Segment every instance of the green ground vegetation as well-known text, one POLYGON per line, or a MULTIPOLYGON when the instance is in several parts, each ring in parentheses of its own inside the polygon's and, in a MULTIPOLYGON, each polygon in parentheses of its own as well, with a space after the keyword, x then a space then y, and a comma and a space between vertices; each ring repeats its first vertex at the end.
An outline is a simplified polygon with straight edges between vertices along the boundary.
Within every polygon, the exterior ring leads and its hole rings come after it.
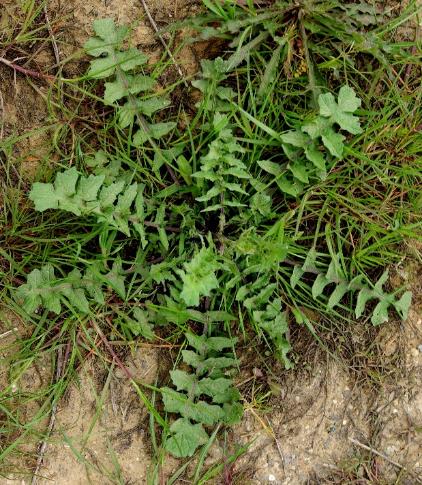
MULTIPOLYGON (((296 329, 310 333, 323 345, 323 329, 330 321, 348 325, 380 325, 392 318, 406 318, 411 301, 411 289, 390 286, 387 270, 407 257, 419 258, 417 252, 404 254, 409 241, 420 240, 422 123, 420 77, 421 59, 414 40, 397 40, 397 31, 419 14, 412 1, 399 17, 364 2, 357 4, 332 1, 277 2, 262 9, 249 2, 245 5, 206 0, 204 14, 171 26, 173 31, 187 25, 197 33, 183 42, 218 40, 220 52, 203 61, 195 79, 181 79, 165 54, 152 66, 147 55, 130 45, 130 28, 104 18, 93 22, 93 36, 84 46, 90 62, 85 74, 72 80, 58 74, 47 99, 55 163, 41 164, 35 182, 29 185, 20 171, 14 145, 30 134, 8 136, 1 141, 0 288, 3 307, 25 321, 25 334, 8 354, 9 384, 0 394, 1 437, 0 460, 6 473, 22 443, 43 439, 39 424, 59 401, 88 351, 106 360, 108 348, 97 348, 96 338, 124 341, 130 346, 141 340, 180 344, 168 382, 149 387, 133 379, 135 389, 151 413, 150 434, 158 464, 167 452, 179 457, 200 456, 193 483, 205 483, 221 471, 218 466, 205 472, 202 468, 206 452, 218 432, 242 418, 242 394, 235 386, 240 364, 238 348, 246 343, 261 348, 269 362, 277 360, 289 370, 302 358, 295 350, 296 329), (47 356, 54 369, 59 349, 68 348, 66 366, 59 379, 36 394, 15 390, 28 367, 47 356), (43 403, 29 423, 21 419, 21 405, 31 400, 43 403)), ((16 37, 23 48, 45 34, 37 24, 30 30, 40 12, 30 10, 16 37)), ((5 33, 1 46, 13 42, 5 33)))

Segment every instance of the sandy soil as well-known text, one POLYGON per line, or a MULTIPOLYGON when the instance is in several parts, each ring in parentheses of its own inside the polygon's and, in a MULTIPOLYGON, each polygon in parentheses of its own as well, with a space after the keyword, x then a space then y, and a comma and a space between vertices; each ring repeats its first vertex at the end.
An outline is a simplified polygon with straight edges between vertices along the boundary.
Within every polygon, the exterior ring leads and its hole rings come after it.
MULTIPOLYGON (((44 478, 39 480, 39 484, 83 485, 87 483, 146 483, 151 454, 148 433, 149 416, 145 407, 141 405, 138 396, 124 374, 118 369, 106 371, 93 361, 88 361, 81 371, 79 377, 79 382, 71 387, 58 411, 57 422, 41 473, 44 478)), ((139 348, 125 361, 128 368, 141 383, 154 384, 157 373, 157 352, 139 348)))

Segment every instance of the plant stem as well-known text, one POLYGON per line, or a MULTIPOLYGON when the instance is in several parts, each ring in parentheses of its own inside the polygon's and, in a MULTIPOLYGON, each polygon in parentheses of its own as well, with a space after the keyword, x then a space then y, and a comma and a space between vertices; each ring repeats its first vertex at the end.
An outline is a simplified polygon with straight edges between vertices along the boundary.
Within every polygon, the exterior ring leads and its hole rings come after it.
POLYGON ((316 82, 313 62, 309 52, 308 41, 306 30, 304 26, 303 19, 303 10, 300 10, 298 15, 300 31, 308 70, 309 87, 312 92, 313 102, 315 109, 318 105, 318 97, 320 93, 317 87, 316 82))
POLYGON ((56 77, 50 75, 41 73, 30 69, 27 69, 21 66, 17 65, 10 61, 2 57, 0 57, 0 62, 13 69, 13 70, 21 73, 28 76, 40 79, 54 80, 55 78, 56 77))

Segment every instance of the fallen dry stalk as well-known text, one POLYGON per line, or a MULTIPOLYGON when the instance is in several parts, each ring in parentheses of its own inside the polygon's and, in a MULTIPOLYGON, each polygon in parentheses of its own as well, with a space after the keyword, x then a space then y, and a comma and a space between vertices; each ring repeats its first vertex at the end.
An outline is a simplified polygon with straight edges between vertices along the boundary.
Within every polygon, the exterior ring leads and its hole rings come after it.
POLYGON ((154 19, 151 14, 147 4, 145 0, 141 0, 141 3, 152 27, 164 48, 167 54, 172 61, 176 68, 182 80, 186 87, 189 86, 184 78, 184 74, 180 67, 176 61, 170 49, 164 39, 159 32, 158 27, 154 19))
POLYGON ((389 463, 396 467, 401 469, 406 472, 413 475, 418 484, 419 483, 422 484, 422 479, 415 475, 409 470, 404 466, 397 462, 393 460, 386 455, 369 446, 368 446, 353 438, 349 437, 349 441, 354 444, 380 457, 389 463))
POLYGON ((2 57, 0 57, 0 62, 16 71, 28 76, 40 79, 46 79, 51 81, 55 79, 55 77, 51 75, 45 74, 29 69, 25 68, 14 63, 2 57))
MULTIPOLYGON (((47 442, 54 428, 55 423, 56 419, 57 409, 57 402, 53 402, 51 412, 50 418, 45 439, 41 442, 38 454, 37 464, 32 478, 31 485, 35 485, 37 484, 39 472, 42 465, 47 448, 48 444, 47 442)), ((57 359, 56 370, 55 375, 53 381, 54 384, 59 381, 63 374, 65 360, 63 356, 63 349, 60 345, 57 352, 57 359)))

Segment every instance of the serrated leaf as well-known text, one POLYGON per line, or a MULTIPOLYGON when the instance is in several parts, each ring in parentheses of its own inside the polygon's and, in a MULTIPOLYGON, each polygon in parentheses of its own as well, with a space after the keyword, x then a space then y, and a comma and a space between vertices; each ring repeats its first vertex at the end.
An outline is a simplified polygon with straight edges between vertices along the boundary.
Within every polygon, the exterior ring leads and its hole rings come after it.
POLYGON ((320 110, 320 114, 325 117, 331 117, 338 110, 338 106, 332 93, 325 93, 325 94, 321 94, 318 99, 319 108, 320 110))
POLYGON ((218 281, 215 273, 221 266, 218 262, 215 254, 212 249, 203 247, 192 259, 189 263, 184 263, 184 271, 178 271, 183 283, 183 288, 180 296, 188 306, 198 306, 200 297, 203 296, 211 296, 211 291, 218 288, 218 281))
POLYGON ((42 212, 49 209, 58 209, 58 199, 55 193, 54 188, 52 184, 40 183, 38 182, 33 184, 31 191, 29 195, 29 199, 34 202, 35 210, 42 212))
POLYGON ((311 139, 315 140, 323 135, 326 131, 326 130, 330 128, 332 124, 330 120, 326 118, 320 117, 322 116, 318 116, 309 122, 304 124, 301 129, 311 137, 311 139))
POLYGON ((157 123, 149 126, 150 133, 153 138, 155 139, 159 139, 166 135, 177 126, 177 122, 165 122, 161 123, 157 123))
POLYGON ((117 65, 124 71, 128 71, 132 70, 136 67, 145 64, 148 60, 148 56, 135 48, 131 48, 117 53, 116 56, 117 65))
POLYGON ((148 340, 154 340, 155 336, 152 325, 150 322, 150 316, 147 310, 145 310, 138 308, 134 308, 133 315, 136 320, 129 319, 127 323, 131 332, 137 336, 141 336, 148 340))
POLYGON ((326 275, 327 278, 330 282, 339 283, 346 278, 345 277, 340 262, 340 255, 336 254, 332 259, 328 268, 326 275))
POLYGON ((304 263, 302 268, 304 272, 311 272, 315 270, 316 270, 317 251, 316 251, 314 247, 312 247, 308 252, 304 263))
POLYGON ((285 143, 299 148, 306 148, 310 142, 311 141, 309 137, 304 133, 300 131, 296 130, 292 130, 280 135, 281 140, 285 143))
POLYGON ((240 193, 246 195, 248 195, 248 192, 243 189, 241 185, 237 183, 223 182, 223 187, 228 190, 234 192, 240 193))
POLYGON ((202 335, 197 335, 191 332, 187 332, 185 335, 187 340, 192 347, 196 350, 198 354, 203 355, 201 354, 206 354, 210 349, 208 345, 206 336, 202 335))
POLYGON ((305 272, 300 266, 295 266, 292 273, 290 280, 290 284, 293 290, 296 287, 297 283, 298 283, 305 272))
POLYGON ((188 419, 180 418, 170 426, 170 432, 175 434, 165 441, 165 449, 174 456, 178 458, 185 458, 193 455, 198 447, 206 443, 209 438, 202 425, 200 424, 192 424, 188 419))
MULTIPOLYGON (((266 286, 258 293, 244 300, 243 304, 247 309, 251 310, 262 305, 266 304, 269 300, 277 286, 275 283, 273 283, 266 286)), ((238 295, 236 295, 236 299, 239 299, 238 295)))
POLYGON ((62 292, 69 302, 71 306, 79 310, 83 313, 89 313, 89 304, 84 291, 82 288, 75 288, 77 289, 69 288, 63 288, 62 292))
POLYGON ((359 118, 351 114, 354 111, 360 106, 360 101, 356 96, 354 92, 350 87, 345 86, 341 88, 339 95, 339 104, 335 101, 334 96, 330 93, 326 93, 319 96, 318 101, 320 109, 320 115, 328 118, 339 125, 342 129, 354 134, 358 134, 362 132, 359 121, 359 118))
POLYGON ((227 348, 232 348, 235 344, 237 342, 237 338, 219 337, 208 337, 208 338, 203 335, 197 335, 190 332, 185 334, 190 345, 200 354, 205 354, 211 351, 221 352, 223 350, 227 348))
POLYGON ((266 160, 260 160, 256 162, 263 170, 272 175, 276 176, 280 175, 283 171, 279 164, 277 163, 266 160))
POLYGON ((187 185, 192 185, 192 168, 190 164, 183 154, 177 157, 177 167, 178 165, 180 175, 182 176, 184 180, 187 185))
POLYGON ((325 172, 326 168, 326 164, 325 159, 323 153, 319 151, 317 147, 313 145, 306 147, 305 152, 306 158, 313 163, 315 167, 324 172, 325 172))
POLYGON ((102 55, 107 53, 109 54, 113 52, 113 47, 110 43, 106 42, 102 39, 97 37, 93 37, 88 40, 84 45, 84 49, 86 50, 87 54, 94 57, 98 57, 102 55))
POLYGON ((329 151, 332 155, 340 159, 342 159, 344 146, 343 142, 346 138, 344 136, 336 132, 332 129, 327 129, 322 136, 322 140, 325 146, 329 151))
POLYGON ((116 207, 116 210, 122 213, 129 211, 135 199, 138 192, 138 185, 136 182, 126 187, 124 192, 119 195, 118 200, 116 207))
POLYGON ((288 326, 287 313, 281 311, 281 299, 275 299, 269 304, 268 304, 265 311, 253 311, 253 317, 255 322, 270 338, 275 350, 276 356, 285 366, 288 369, 293 366, 287 356, 288 352, 292 349, 286 337, 288 330, 288 326))
POLYGON ((224 369, 226 368, 235 366, 237 364, 237 360, 231 357, 211 357, 202 361, 197 368, 200 375, 207 372, 224 369))
POLYGON ((85 288, 91 298, 97 303, 101 305, 105 303, 104 295, 101 287, 102 283, 102 278, 98 270, 97 271, 94 265, 86 270, 84 278, 82 283, 84 288, 85 288))
POLYGON ((200 422, 210 426, 216 424, 224 418, 224 413, 219 405, 215 405, 209 404, 204 401, 197 401, 194 405, 193 410, 186 413, 190 419, 200 422))
POLYGON ((323 292, 325 288, 330 282, 326 277, 324 274, 319 274, 315 280, 312 287, 312 297, 315 299, 319 297, 323 292))
POLYGON ((149 117, 151 117, 154 113, 163 109, 170 105, 170 100, 160 97, 155 97, 144 101, 139 101, 139 108, 142 113, 149 117))
POLYGON ((179 369, 170 371, 170 375, 173 383, 178 391, 185 391, 192 396, 199 396, 202 392, 199 386, 198 380, 197 380, 196 376, 192 374, 188 374, 188 373, 179 369))
POLYGON ((196 197, 195 201, 196 200, 200 202, 206 202, 210 200, 220 194, 220 188, 216 186, 211 188, 207 191, 207 193, 200 197, 196 197))
POLYGON ((109 19, 98 19, 93 22, 93 28, 98 37, 91 38, 85 43, 84 47, 88 54, 97 57, 106 53, 110 54, 114 52, 114 49, 120 45, 126 37, 128 33, 128 28, 124 26, 116 27, 113 20, 108 18, 109 19))
POLYGON ((379 301, 379 303, 378 303, 373 311, 371 318, 371 323, 375 326, 377 326, 388 321, 388 309, 390 305, 390 302, 388 298, 379 301))
POLYGON ((303 163, 297 162, 293 162, 288 165, 289 170, 292 172, 293 176, 301 182, 307 184, 309 181, 309 176, 308 171, 306 167, 303 163))
POLYGON ((182 350, 182 354, 183 360, 186 364, 196 368, 202 367, 204 359, 202 358, 192 350, 182 350))
POLYGON ((296 197, 300 195, 303 191, 304 187, 302 183, 296 179, 292 179, 286 176, 283 176, 277 179, 277 184, 281 191, 291 196, 296 197))
POLYGON ((101 207, 105 208, 113 206, 113 205, 116 200, 118 196, 122 191, 125 185, 125 181, 118 181, 113 183, 108 186, 102 188, 99 195, 99 200, 101 207))
POLYGON ((114 261, 111 269, 104 277, 107 282, 116 292, 120 297, 124 299, 126 294, 125 285, 125 276, 122 270, 122 263, 120 258, 114 261))
POLYGON ((347 85, 341 87, 339 92, 338 99, 338 103, 339 107, 342 111, 352 113, 356 111, 361 105, 361 101, 356 95, 353 89, 347 85))
POLYGON ((61 301, 59 292, 51 291, 47 292, 45 292, 43 296, 43 304, 47 310, 48 310, 58 315, 61 313, 61 301))
POLYGON ((347 292, 349 288, 349 286, 347 282, 340 282, 342 283, 338 284, 330 296, 327 305, 327 309, 329 310, 333 309, 336 305, 338 305, 343 297, 347 292))
POLYGON ((105 18, 103 19, 98 19, 93 22, 93 28, 95 33, 102 39, 111 43, 117 43, 122 42, 125 38, 128 32, 127 27, 116 27, 113 19, 109 18, 105 18))
POLYGON ((375 284, 374 287, 375 290, 381 294, 383 294, 383 285, 388 281, 389 273, 388 267, 382 274, 375 284))
POLYGON ((79 184, 78 193, 79 197, 84 201, 91 201, 96 200, 100 188, 103 184, 105 177, 104 175, 100 175, 96 176, 94 175, 90 175, 87 177, 82 177, 79 184))
POLYGON ((90 68, 88 72, 89 76, 95 79, 101 79, 106 78, 114 74, 116 67, 116 60, 111 56, 103 58, 98 58, 90 62, 90 68))
POLYGON ((221 377, 222 378, 211 379, 213 378, 205 378, 199 381, 198 385, 199 387, 199 394, 203 394, 208 396, 212 398, 213 402, 220 404, 233 401, 234 400, 238 400, 240 396, 237 390, 232 387, 232 381, 229 379, 221 377))
POLYGON ((234 425, 240 422, 243 415, 243 406, 238 402, 234 402, 232 403, 224 403, 223 408, 224 415, 223 420, 226 425, 234 425))
POLYGON ((76 192, 76 186, 78 179, 80 175, 74 166, 66 171, 57 173, 56 178, 54 184, 55 189, 58 197, 62 197, 63 198, 73 196, 76 192))
POLYGON ((251 197, 250 207, 252 211, 257 212, 263 216, 266 217, 270 216, 272 207, 272 201, 271 196, 264 193, 256 193, 251 197))
POLYGON ((176 122, 163 122, 165 123, 147 124, 146 127, 147 132, 143 127, 136 132, 133 138, 133 142, 134 146, 139 146, 147 142, 150 138, 157 139, 161 138, 167 134, 176 127, 176 122))
POLYGON ((82 313, 89 313, 89 303, 86 297, 86 294, 90 295, 96 302, 100 303, 104 302, 101 289, 101 277, 97 277, 95 273, 89 268, 83 278, 80 272, 75 269, 65 278, 57 279, 52 266, 48 264, 39 269, 32 271, 28 276, 27 283, 20 286, 16 293, 16 298, 20 301, 24 308, 28 313, 32 313, 41 305, 50 311, 59 314, 61 310, 61 304, 64 303, 69 307, 76 309, 82 313))
POLYGON ((209 337, 206 342, 209 349, 218 352, 220 352, 225 349, 234 347, 238 339, 234 337, 229 338, 227 337, 209 337))
POLYGON ((200 401, 194 402, 189 399, 183 394, 172 389, 165 387, 161 389, 165 409, 169 412, 178 413, 184 417, 210 426, 216 423, 222 419, 224 414, 220 406, 208 404, 204 401, 200 401))
POLYGON ((412 292, 410 291, 406 291, 399 300, 394 303, 394 307, 401 317, 404 322, 408 317, 408 315, 412 299, 412 292))
POLYGON ((128 95, 128 90, 126 84, 122 80, 118 79, 111 82, 105 83, 104 100, 105 104, 111 105, 115 102, 128 95))
POLYGON ((174 391, 173 389, 164 386, 161 390, 164 406, 165 410, 168 412, 177 413, 181 411, 188 400, 186 395, 182 393, 174 391))
POLYGON ((355 314, 356 318, 360 318, 365 310, 366 303, 371 299, 374 298, 374 292, 368 288, 365 287, 360 290, 358 294, 356 307, 355 308, 355 314))

